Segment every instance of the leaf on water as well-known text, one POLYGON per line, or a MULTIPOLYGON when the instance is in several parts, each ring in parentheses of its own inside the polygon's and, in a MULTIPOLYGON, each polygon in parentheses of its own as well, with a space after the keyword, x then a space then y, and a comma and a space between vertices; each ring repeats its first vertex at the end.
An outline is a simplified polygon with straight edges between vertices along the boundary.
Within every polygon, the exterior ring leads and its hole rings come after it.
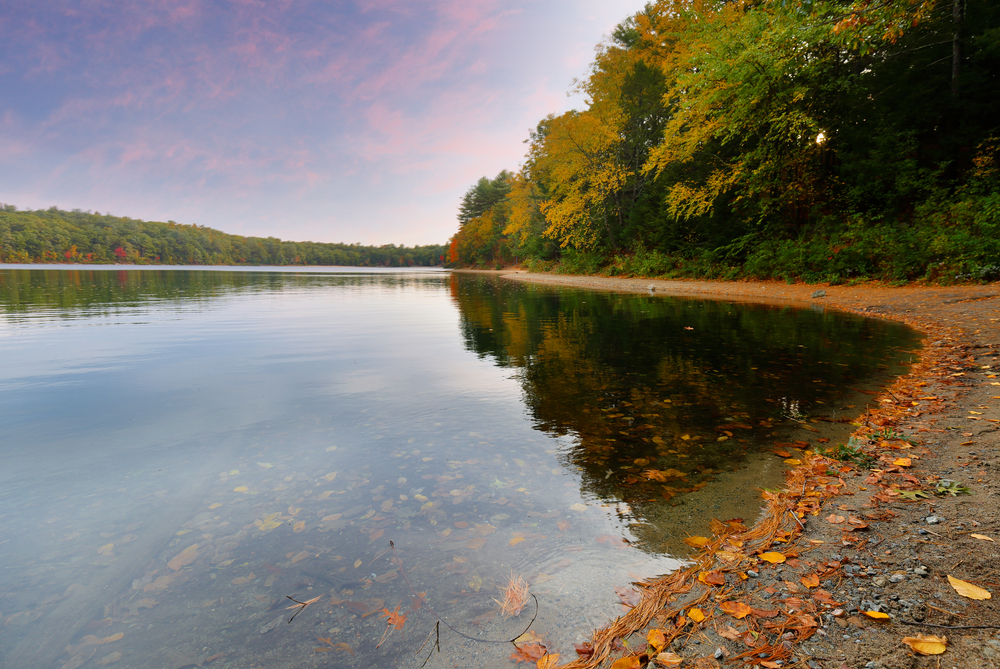
POLYGON ((117 662, 122 659, 122 654, 116 651, 107 655, 103 657, 99 660, 97 662, 98 665, 106 666, 117 662))
POLYGON ((291 559, 291 563, 295 564, 307 558, 311 555, 308 551, 302 551, 294 555, 291 559))
POLYGON ((113 554, 114 544, 110 543, 102 546, 98 549, 98 553, 105 556, 113 554))
POLYGON ((719 608, 726 613, 738 619, 743 619, 753 611, 750 606, 742 602, 732 601, 720 603, 719 608))
POLYGON ((475 550, 481 549, 485 544, 487 540, 484 538, 476 538, 467 542, 465 545, 468 548, 475 550))
POLYGON ((537 661, 536 665, 538 669, 550 669, 557 666, 560 655, 559 653, 551 653, 545 655, 537 661))
POLYGON ((808 588, 813 588, 818 587, 820 583, 820 578, 816 575, 808 575, 800 578, 801 583, 808 588))
POLYGON ((958 594, 965 597, 976 600, 987 600, 991 599, 991 593, 984 589, 971 583, 966 582, 948 575, 947 577, 949 582, 958 594))
POLYGON ((580 503, 576 503, 572 505, 571 504, 570 509, 576 511, 586 511, 588 507, 587 506, 586 504, 580 503))
POLYGON ((571 522, 564 520, 557 521, 558 532, 564 532, 571 527, 571 522))
POLYGON ((336 491, 324 491, 324 492, 320 494, 317 498, 319 500, 325 500, 329 498, 336 491))
POLYGON ((364 562, 360 559, 357 559, 354 564, 354 568, 356 568, 360 567, 363 563, 364 562))
POLYGON ((701 548, 708 544, 711 540, 707 537, 695 536, 689 536, 682 541, 688 545, 697 548, 701 548))
POLYGON ((270 463, 262 462, 257 462, 256 464, 261 467, 267 469, 272 468, 274 465, 270 463))
POLYGON ((306 522, 301 520, 296 522, 293 526, 293 533, 300 533, 304 531, 306 526, 306 522))
POLYGON ((683 657, 671 652, 664 652, 656 655, 655 658, 656 662, 661 666, 669 667, 680 666, 683 661, 683 657))
POLYGON ((384 529, 379 529, 370 533, 368 536, 370 542, 374 542, 380 538, 384 535, 384 529))
POLYGON ((903 637, 902 642, 907 645, 918 654, 925 655, 938 655, 944 653, 947 647, 947 638, 943 636, 927 635, 918 634, 916 637, 903 637))
POLYGON ((330 472, 323 476, 322 478, 326 480, 331 482, 335 479, 337 475, 336 471, 332 472, 330 472))
POLYGON ((827 522, 834 524, 843 524, 847 519, 843 516, 835 514, 832 514, 826 517, 827 522))
POLYGON ((632 588, 628 588, 615 586, 614 589, 622 604, 629 607, 634 607, 640 603, 641 599, 641 594, 632 588))
POLYGON ((759 555, 760 559, 768 562, 774 564, 781 563, 785 562, 786 556, 781 553, 777 552, 766 552, 759 555))
POLYGON ((211 511, 211 509, 215 509, 220 507, 224 504, 217 502, 212 504, 208 507, 211 511))
POLYGON ((234 487, 234 492, 246 492, 250 489, 246 486, 239 486, 235 488, 234 487))
POLYGON ((247 575, 248 576, 234 578, 231 582, 235 585, 243 585, 252 581, 256 579, 256 575, 252 572, 247 575))
POLYGON ((972 533, 970 536, 977 539, 986 541, 995 542, 993 541, 995 540, 988 536, 980 534, 972 533))
POLYGON ((167 566, 175 571, 179 570, 183 567, 193 562, 198 557, 198 544, 196 543, 189 546, 182 551, 168 562, 167 566))
POLYGON ((657 652, 663 649, 666 644, 666 636, 662 629, 651 629, 647 634, 647 643, 657 652))
POLYGON ((107 637, 102 638, 95 642, 98 644, 102 644, 115 642, 121 640, 124 636, 124 632, 119 632, 114 634, 107 637))
POLYGON ((692 608, 687 612, 687 616, 692 620, 696 622, 702 622, 705 618, 705 613, 698 608, 692 608))
POLYGON ((508 542, 510 546, 514 546, 521 542, 526 541, 525 537, 521 536, 515 536, 508 542))
POLYGON ((726 584, 725 577, 720 571, 711 571, 707 572, 700 572, 698 576, 698 580, 703 583, 715 586, 724 585, 726 584))
POLYGON ((514 459, 513 462, 520 467, 525 467, 526 465, 525 461, 524 461, 520 459, 514 459))
POLYGON ((342 517, 342 513, 338 513, 325 516, 320 520, 320 523, 331 523, 338 520, 342 517))

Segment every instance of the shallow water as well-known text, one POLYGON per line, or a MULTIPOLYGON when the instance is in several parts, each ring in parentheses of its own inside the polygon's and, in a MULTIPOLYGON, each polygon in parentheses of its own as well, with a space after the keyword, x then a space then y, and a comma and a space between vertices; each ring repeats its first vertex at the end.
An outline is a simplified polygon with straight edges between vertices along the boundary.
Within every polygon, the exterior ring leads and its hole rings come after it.
MULTIPOLYGON (((540 603, 534 629, 564 659, 592 628, 622 611, 612 586, 676 568, 686 535, 703 533, 711 516, 752 518, 759 504, 758 487, 779 484, 783 464, 765 448, 803 446, 847 432, 841 419, 859 414, 871 388, 899 370, 918 340, 902 326, 827 312, 539 287, 428 270, 407 272, 344 268, 309 272, 62 268, 0 269, 0 517, 0 665, 24 667, 180 667, 203 664, 214 667, 419 666, 430 649, 416 652, 439 617, 470 637, 508 640, 526 626, 535 605, 510 621, 496 614, 493 599, 512 572, 527 578, 540 603), (320 597, 289 624, 288 596, 303 601, 320 597), (408 618, 376 647, 396 606, 408 618)), ((477 643, 442 627, 441 651, 428 666, 509 666, 510 645, 477 643)))

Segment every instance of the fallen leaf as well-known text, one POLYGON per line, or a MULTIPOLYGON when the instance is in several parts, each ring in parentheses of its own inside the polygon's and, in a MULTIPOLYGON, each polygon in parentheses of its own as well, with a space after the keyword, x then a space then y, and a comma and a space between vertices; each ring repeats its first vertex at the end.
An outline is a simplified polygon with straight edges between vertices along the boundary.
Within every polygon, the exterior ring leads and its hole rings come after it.
POLYGON ((384 529, 379 529, 370 533, 368 536, 370 542, 373 542, 377 540, 382 537, 384 533, 384 529))
POLYGON ((873 619, 880 620, 886 620, 890 618, 889 614, 883 612, 873 611, 862 611, 865 615, 873 619))
POLYGON ((464 545, 469 548, 475 550, 481 549, 486 543, 486 538, 476 538, 469 541, 464 545))
POLYGON ((525 662, 534 663, 544 657, 547 652, 545 646, 539 643, 527 643, 520 646, 515 644, 515 651, 508 657, 515 662, 525 662))
POLYGON ((817 575, 808 575, 800 578, 800 582, 807 588, 814 588, 819 586, 820 581, 817 575))
POLYGON ((718 634, 724 638, 734 641, 738 641, 742 638, 742 634, 736 629, 729 625, 727 625, 722 629, 717 631, 718 634))
POLYGON ((710 571, 708 572, 700 572, 698 576, 698 580, 703 583, 711 585, 726 585, 725 576, 719 571, 710 571))
POLYGON ((116 651, 103 657, 99 660, 97 662, 98 665, 104 665, 104 666, 112 664, 121 660, 122 654, 116 651))
POLYGON ((985 535, 973 533, 969 535, 973 538, 975 538, 981 540, 994 542, 992 541, 995 541, 990 537, 985 535))
POLYGON ((702 622, 705 618, 705 614, 698 608, 692 608, 688 611, 687 615, 690 619, 696 622, 702 622))
POLYGON ((124 632, 120 632, 100 639, 95 643, 101 644, 112 643, 121 640, 124 636, 124 632))
POLYGON ((611 669, 640 669, 644 665, 640 659, 640 656, 632 655, 616 659, 611 666, 611 669))
POLYGON ((656 661, 660 666, 673 667, 680 666, 683 661, 681 656, 671 652, 663 652, 655 656, 656 661))
POLYGON ((98 549, 98 553, 102 555, 112 555, 114 546, 113 542, 102 546, 98 549))
POLYGON ((572 510, 577 511, 586 511, 587 509, 587 505, 582 503, 576 503, 568 507, 572 510))
POLYGON ((234 489, 235 492, 246 492, 250 489, 246 486, 239 486, 235 488, 234 489))
POLYGON ((958 594, 965 597, 976 600, 987 600, 991 599, 991 593, 988 591, 973 584, 961 580, 948 575, 947 577, 949 582, 958 594))
POLYGON ((168 562, 167 566, 175 571, 179 570, 183 567, 191 563, 197 558, 198 552, 198 544, 196 543, 189 546, 182 551, 168 562))
POLYGON ((845 522, 846 518, 843 516, 835 514, 832 514, 826 517, 826 519, 829 523, 834 524, 840 524, 845 522))
POLYGON ((768 562, 773 564, 785 562, 785 556, 778 552, 766 552, 759 555, 760 559, 768 562))
POLYGON ((519 536, 515 536, 508 542, 510 546, 514 546, 521 542, 527 540, 523 537, 519 536))
POLYGON ((919 634, 915 637, 904 637, 901 641, 919 654, 926 655, 938 655, 945 652, 947 645, 947 638, 930 635, 925 635, 919 634))
POLYGON ((691 536, 684 539, 683 541, 690 546, 697 548, 700 548, 706 545, 710 542, 710 539, 706 537, 696 536, 691 536))
POLYGON ((273 464, 264 462, 257 462, 256 464, 266 469, 271 468, 274 466, 273 464))
POLYGON ((332 472, 328 472, 325 476, 321 477, 326 480, 331 482, 335 479, 337 475, 336 471, 332 472))
POLYGON ((564 532, 571 527, 571 522, 564 520, 557 521, 558 532, 564 532))
POLYGON ((256 579, 256 575, 252 572, 247 575, 248 576, 234 578, 231 582, 235 585, 243 585, 252 581, 256 579))
POLYGON ((802 461, 798 459, 794 458, 790 458, 784 460, 785 463, 790 465, 795 466, 802 464, 802 461))
POLYGON ((751 613, 752 611, 751 607, 742 602, 730 601, 720 603, 719 608, 726 613, 738 619, 742 619, 751 613))
POLYGON ((893 461, 893 465, 904 467, 910 467, 912 464, 910 458, 899 458, 893 461))
POLYGON ((557 652, 545 655, 536 662, 537 669, 550 669, 557 666, 560 655, 557 652))
POLYGON ((293 533, 300 533, 304 531, 306 526, 305 521, 297 521, 293 526, 293 533))
POLYGON ((224 505, 221 503, 215 502, 217 503, 214 503, 208 507, 211 511, 211 509, 215 509, 220 507, 224 505))
POLYGON ((666 636, 663 630, 653 628, 647 634, 647 643, 658 652, 666 645, 666 636))

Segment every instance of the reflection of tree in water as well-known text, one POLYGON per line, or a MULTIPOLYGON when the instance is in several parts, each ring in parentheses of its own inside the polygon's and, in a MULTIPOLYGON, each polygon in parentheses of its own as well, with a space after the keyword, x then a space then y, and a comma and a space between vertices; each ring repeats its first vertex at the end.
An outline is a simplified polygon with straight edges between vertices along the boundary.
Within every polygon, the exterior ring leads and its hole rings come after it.
POLYGON ((87 309, 89 315, 106 312, 120 307, 133 307, 149 302, 174 301, 187 304, 193 300, 204 304, 235 293, 270 293, 321 286, 363 286, 377 282, 384 289, 433 284, 438 287, 443 279, 441 274, 407 274, 389 275, 377 273, 340 274, 315 272, 307 269, 297 271, 239 271, 183 269, 126 269, 114 270, 85 268, 81 269, 0 269, 0 305, 7 314, 28 313, 45 306, 64 316, 78 318, 80 309, 87 309))
POLYGON ((565 466, 581 470, 583 491, 601 499, 626 501, 639 516, 644 505, 703 487, 715 472, 737 467, 748 451, 758 449, 782 420, 827 417, 850 387, 886 376, 884 363, 897 362, 896 352, 916 346, 915 333, 900 325, 829 312, 712 301, 554 289, 487 278, 451 277, 452 296, 461 310, 463 332, 468 348, 503 365, 518 369, 524 397, 539 431, 576 438, 561 454, 565 466))

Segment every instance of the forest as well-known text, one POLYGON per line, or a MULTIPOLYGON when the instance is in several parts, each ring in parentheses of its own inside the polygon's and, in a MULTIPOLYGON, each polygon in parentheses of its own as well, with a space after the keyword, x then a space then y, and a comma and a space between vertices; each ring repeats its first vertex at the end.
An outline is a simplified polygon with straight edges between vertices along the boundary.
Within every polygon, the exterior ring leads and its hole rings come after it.
POLYGON ((599 46, 587 75, 575 83, 587 107, 544 118, 529 133, 523 165, 475 182, 461 199, 458 230, 448 244, 450 266, 500 267, 518 263, 532 270, 606 275, 804 280, 834 284, 866 280, 951 282, 1000 280, 1000 4, 992 0, 656 0, 621 23, 599 46))
POLYGON ((212 265, 318 265, 408 267, 442 265, 447 248, 444 244, 409 247, 392 245, 366 246, 354 244, 283 241, 274 237, 262 238, 231 235, 208 227, 167 222, 145 221, 77 210, 64 211, 54 207, 45 210, 19 211, 14 205, 0 204, 0 263, 58 263, 212 265))

